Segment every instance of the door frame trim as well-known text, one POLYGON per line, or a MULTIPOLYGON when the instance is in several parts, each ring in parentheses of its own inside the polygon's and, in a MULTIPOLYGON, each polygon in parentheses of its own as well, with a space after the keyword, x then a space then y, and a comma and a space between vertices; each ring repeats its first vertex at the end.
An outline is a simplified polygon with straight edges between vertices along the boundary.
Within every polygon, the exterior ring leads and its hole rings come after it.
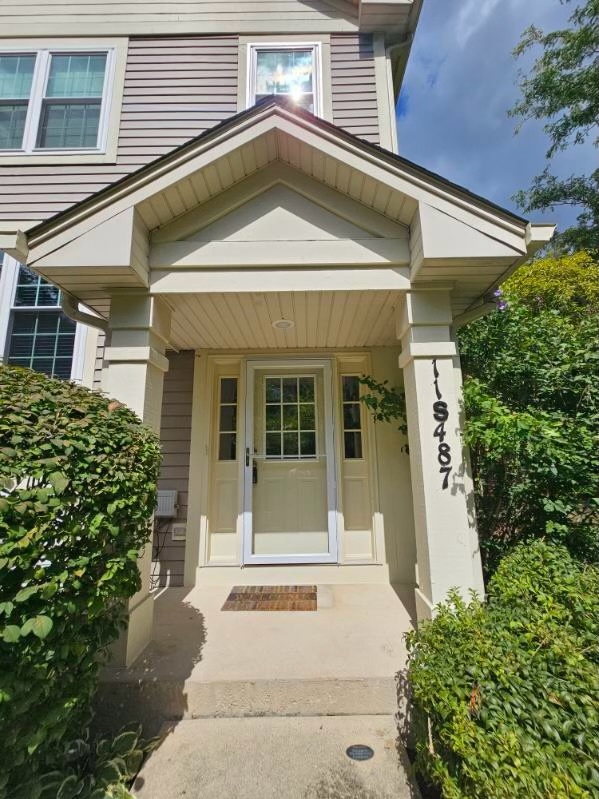
POLYGON ((261 358, 257 359, 247 358, 246 363, 245 421, 245 439, 242 453, 244 476, 243 507, 243 563, 247 565, 269 564, 338 563, 336 466, 335 433, 332 382, 332 358, 261 358), (255 374, 258 369, 277 370, 285 370, 320 369, 323 374, 323 416, 325 436, 327 491, 327 508, 329 547, 328 555, 323 553, 294 555, 252 555, 253 533, 252 492, 252 467, 251 458, 248 466, 245 459, 246 448, 253 452, 254 426, 254 396, 255 374))

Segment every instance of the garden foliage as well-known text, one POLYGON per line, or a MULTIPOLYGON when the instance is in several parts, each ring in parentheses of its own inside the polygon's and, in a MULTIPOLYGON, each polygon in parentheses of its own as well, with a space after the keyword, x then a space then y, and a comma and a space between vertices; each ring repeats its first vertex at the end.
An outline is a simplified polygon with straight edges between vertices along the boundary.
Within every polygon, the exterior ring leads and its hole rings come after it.
POLYGON ((599 267, 586 253, 556 259, 546 258, 521 268, 504 286, 501 309, 470 324, 460 332, 460 347, 465 378, 464 395, 467 416, 466 439, 471 451, 481 549, 487 570, 492 571, 501 556, 516 542, 542 536, 566 545, 574 555, 592 561, 597 558, 597 513, 599 401, 598 360, 599 267))
MULTIPOLYGON (((37 797, 40 790, 39 775, 54 766, 66 741, 80 738, 86 727, 101 657, 125 623, 125 600, 139 590, 138 555, 148 539, 148 519, 153 512, 160 453, 157 438, 127 408, 77 386, 22 369, 0 366, 0 740, 0 796, 37 797)), ((77 784, 57 796, 81 795, 77 784)))
POLYGON ((438 609, 435 619, 409 635, 409 677, 418 722, 417 769, 441 788, 445 799, 564 799, 588 799, 599 796, 599 772, 596 759, 599 748, 599 577, 597 568, 574 561, 565 548, 538 541, 517 547, 501 564, 489 584, 487 605, 475 598, 468 605, 456 593, 438 609))

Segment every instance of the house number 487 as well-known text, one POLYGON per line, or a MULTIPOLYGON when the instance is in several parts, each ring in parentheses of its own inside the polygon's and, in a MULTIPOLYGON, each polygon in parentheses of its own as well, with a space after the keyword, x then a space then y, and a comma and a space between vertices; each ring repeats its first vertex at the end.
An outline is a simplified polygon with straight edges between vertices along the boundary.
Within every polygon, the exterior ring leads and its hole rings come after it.
POLYGON ((448 488, 449 475, 452 470, 452 464, 451 447, 445 440, 446 434, 445 425, 449 416, 447 403, 442 398, 442 393, 439 387, 439 372, 437 367, 436 358, 432 362, 433 366, 434 382, 436 396, 436 400, 433 404, 433 417, 436 423, 433 436, 438 440, 438 447, 437 458, 440 465, 439 473, 443 474, 442 489, 444 490, 448 488))

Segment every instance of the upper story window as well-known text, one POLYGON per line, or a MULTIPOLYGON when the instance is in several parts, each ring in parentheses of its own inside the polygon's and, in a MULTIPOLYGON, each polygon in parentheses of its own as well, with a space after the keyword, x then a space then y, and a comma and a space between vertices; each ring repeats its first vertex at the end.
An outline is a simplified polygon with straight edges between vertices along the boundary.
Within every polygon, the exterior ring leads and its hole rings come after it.
POLYGON ((249 49, 250 58, 249 81, 249 106, 268 96, 285 96, 298 105, 315 114, 321 114, 320 77, 320 44, 300 44, 288 45, 284 43, 253 45, 249 49))
POLYGON ((0 51, 0 157, 13 159, 19 156, 30 158, 57 157, 72 154, 88 157, 106 153, 110 115, 120 104, 120 91, 114 91, 114 77, 118 48, 120 57, 122 48, 95 46, 84 44, 76 49, 62 46, 58 42, 56 47, 17 50, 16 46, 0 51))

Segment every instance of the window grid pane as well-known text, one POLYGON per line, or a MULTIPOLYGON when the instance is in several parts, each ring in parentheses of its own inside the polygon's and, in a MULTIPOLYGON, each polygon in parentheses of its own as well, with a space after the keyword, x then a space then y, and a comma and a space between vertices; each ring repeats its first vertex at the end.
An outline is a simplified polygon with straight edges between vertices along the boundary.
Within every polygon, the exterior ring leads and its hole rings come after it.
POLYGON ((292 49, 265 49, 256 51, 256 76, 255 97, 256 101, 272 95, 280 95, 287 96, 296 103, 314 113, 314 52, 313 48, 305 49, 294 48, 292 49))
POLYGON ((221 377, 219 383, 219 392, 218 461, 233 461, 237 459, 237 378, 221 377))
POLYGON ((14 307, 57 307, 60 303, 60 292, 56 287, 49 283, 40 276, 34 273, 25 267, 20 267, 19 274, 14 303, 14 307))
POLYGON ((9 364, 26 367, 46 374, 50 376, 68 379, 71 373, 76 324, 59 311, 51 310, 26 311, 16 308, 13 312, 12 329, 7 360, 9 364))
POLYGON ((36 58, 33 54, 5 54, 0 56, 0 149, 16 150, 22 148, 24 132, 36 58))
POLYGON ((31 54, 5 54, 0 56, 0 99, 9 100, 23 99, 28 101, 30 95, 36 56, 31 54))
POLYGON ((265 377, 264 390, 265 404, 264 408, 265 430, 264 451, 266 459, 291 459, 295 460, 310 459, 317 457, 316 407, 315 402, 315 380, 313 376, 292 377, 265 377))
POLYGON ((106 54, 52 54, 50 68, 46 93, 46 98, 101 98, 103 89, 106 64, 106 54))
POLYGON ((27 103, 6 103, 0 100, 0 149, 11 150, 17 150, 22 148, 23 138, 27 113, 27 103))
POLYGON ((360 385, 358 376, 346 375, 342 377, 342 405, 343 427, 344 453, 345 459, 362 459, 363 455, 362 444, 360 390, 360 385))
POLYGON ((101 105, 101 101, 88 102, 58 103, 44 101, 38 135, 38 146, 45 149, 86 148, 96 147, 97 143, 101 105))

